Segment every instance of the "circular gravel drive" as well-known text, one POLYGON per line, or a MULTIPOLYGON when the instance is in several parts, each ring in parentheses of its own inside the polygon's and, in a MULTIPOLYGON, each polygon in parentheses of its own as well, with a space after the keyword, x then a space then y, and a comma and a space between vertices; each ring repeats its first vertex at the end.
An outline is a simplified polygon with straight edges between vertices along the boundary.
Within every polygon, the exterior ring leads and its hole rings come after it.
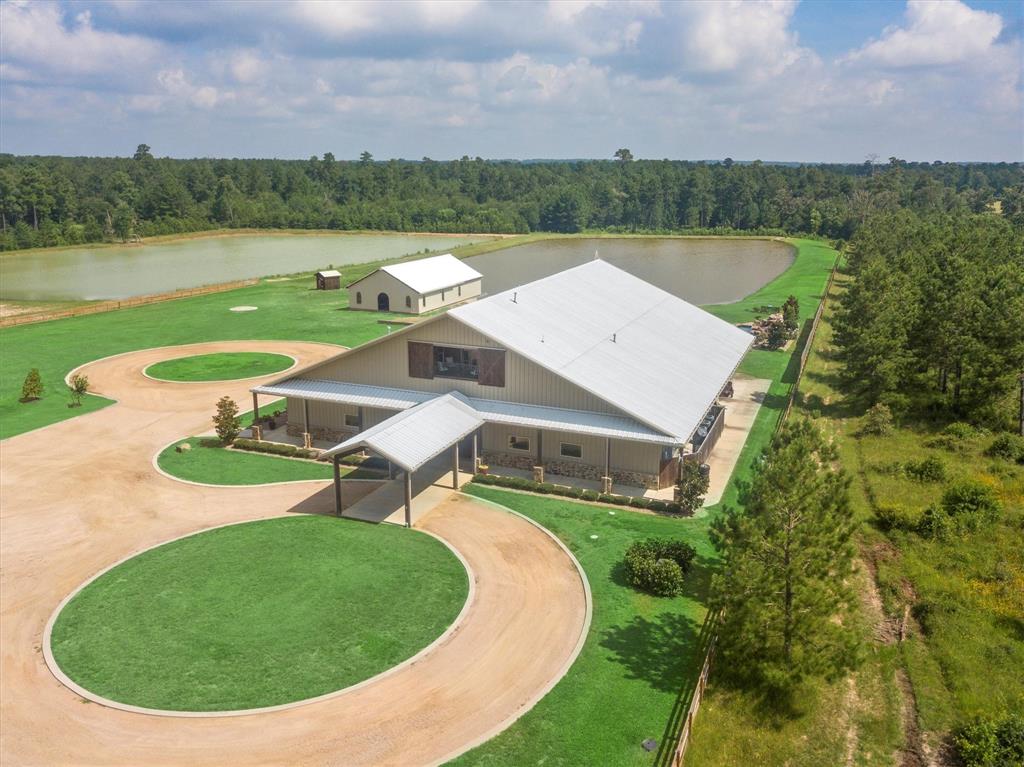
MULTIPOLYGON (((417 526, 442 538, 461 554, 475 578, 474 597, 453 631, 410 664, 339 696, 285 710, 223 719, 150 716, 89 704, 53 677, 42 656, 43 630, 59 603, 82 583, 115 562, 157 544, 216 525, 298 513, 331 513, 334 489, 321 483, 215 488, 187 484, 159 475, 150 463, 155 453, 173 440, 207 429, 213 404, 223 394, 244 402, 253 383, 167 384, 144 378, 143 369, 156 362, 190 354, 249 351, 289 354, 305 365, 334 355, 338 348, 306 342, 215 342, 144 351, 102 360, 82 367, 95 392, 119 400, 116 405, 4 441, 0 494, 0 648, 0 764, 219 765, 229 764, 420 765, 440 763, 495 735, 528 710, 568 669, 579 649, 589 621, 587 587, 573 559, 549 534, 519 517, 458 495, 420 520, 417 526)), ((352 482, 344 488, 349 505, 373 483, 352 482)), ((407 575, 418 578, 414 563, 407 575)))

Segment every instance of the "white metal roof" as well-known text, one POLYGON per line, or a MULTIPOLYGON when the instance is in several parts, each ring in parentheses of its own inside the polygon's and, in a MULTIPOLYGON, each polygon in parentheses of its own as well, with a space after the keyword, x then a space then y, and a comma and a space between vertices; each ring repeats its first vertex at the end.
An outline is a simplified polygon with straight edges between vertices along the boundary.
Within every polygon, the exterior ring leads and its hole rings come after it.
POLYGON ((481 426, 483 422, 475 410, 457 392, 437 396, 408 410, 399 413, 359 433, 322 454, 322 458, 361 447, 369 449, 408 471, 414 471, 435 456, 481 426))
POLYGON ((323 270, 317 272, 317 275, 325 277, 340 277, 341 275, 340 271, 336 270, 323 270))
POLYGON ((669 293, 603 261, 597 260, 451 310, 447 314, 607 401, 647 425, 678 438, 679 443, 687 441, 754 340, 749 334, 669 293))
POLYGON ((316 401, 385 409, 404 410, 437 397, 433 393, 386 387, 350 383, 331 380, 291 378, 280 382, 254 387, 250 390, 256 393, 284 397, 291 397, 316 401))
POLYGON ((433 257, 384 266, 379 270, 389 274, 420 294, 427 294, 483 278, 481 274, 450 253, 433 257))
MULTIPOLYGON (((661 433, 631 418, 609 414, 468 397, 459 394, 462 401, 471 406, 484 422, 514 425, 667 445, 680 444, 675 438, 661 433)), ((253 387, 252 392, 281 397, 292 397, 314 401, 398 410, 410 408, 437 397, 432 393, 335 381, 292 378, 279 383, 253 387)))

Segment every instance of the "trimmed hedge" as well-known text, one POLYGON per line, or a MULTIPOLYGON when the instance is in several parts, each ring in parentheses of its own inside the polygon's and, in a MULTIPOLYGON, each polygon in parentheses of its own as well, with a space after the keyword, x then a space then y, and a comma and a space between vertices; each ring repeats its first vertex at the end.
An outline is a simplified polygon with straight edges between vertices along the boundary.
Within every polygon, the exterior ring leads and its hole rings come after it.
POLYGON ((233 447, 242 450, 296 458, 311 459, 318 457, 318 451, 298 447, 288 444, 269 442, 243 438, 233 440, 233 447))
POLYGON ((680 504, 656 499, 601 493, 595 490, 549 483, 539 483, 523 477, 476 474, 472 480, 478 484, 496 486, 548 495, 553 495, 591 502, 597 502, 667 513, 681 514, 685 512, 680 504))
POLYGON ((624 560, 625 578, 631 585, 659 596, 676 597, 684 591, 684 575, 689 570, 696 553, 695 549, 685 542, 671 539, 657 539, 651 538, 635 542, 627 549, 624 560))

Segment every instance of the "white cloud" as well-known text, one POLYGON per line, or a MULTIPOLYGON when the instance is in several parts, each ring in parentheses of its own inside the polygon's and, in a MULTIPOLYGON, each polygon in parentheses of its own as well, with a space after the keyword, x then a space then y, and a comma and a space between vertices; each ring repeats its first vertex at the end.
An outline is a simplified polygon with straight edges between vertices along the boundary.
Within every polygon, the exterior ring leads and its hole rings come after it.
POLYGON ((866 62, 888 67, 916 67, 955 64, 974 60, 986 56, 995 43, 1003 27, 1003 22, 999 14, 973 9, 958 0, 908 0, 905 25, 886 28, 879 39, 872 41, 850 54, 848 60, 854 62, 866 62))

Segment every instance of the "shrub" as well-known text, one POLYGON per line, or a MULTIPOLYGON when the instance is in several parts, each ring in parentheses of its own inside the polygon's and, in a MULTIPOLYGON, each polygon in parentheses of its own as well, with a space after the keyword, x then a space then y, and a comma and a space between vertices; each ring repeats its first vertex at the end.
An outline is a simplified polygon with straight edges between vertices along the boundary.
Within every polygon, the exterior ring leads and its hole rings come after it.
POLYGON ((946 513, 971 529, 975 529, 983 523, 992 522, 999 518, 1002 508, 993 488, 976 481, 967 480, 958 483, 948 488, 942 497, 942 508, 946 513))
POLYGON ((923 512, 917 524, 917 531, 922 537, 943 540, 947 539, 953 531, 954 527, 952 520, 941 508, 935 505, 930 505, 923 512))
POLYGON ((977 719, 960 730, 954 737, 954 743, 965 767, 1000 767, 1024 764, 1024 717, 1018 714, 1009 714, 999 718, 977 719))
POLYGON ((41 399, 44 389, 40 374, 37 368, 32 368, 26 376, 23 383, 20 401, 25 403, 41 399))
POLYGON ((997 436, 985 451, 986 456, 1024 463, 1024 437, 1008 433, 1004 433, 997 436))
POLYGON ((684 575, 689 570, 696 553, 692 546, 682 541, 652 538, 635 542, 627 549, 624 559, 625 579, 633 586, 660 596, 676 596, 683 592, 684 584, 684 575))
POLYGON ((233 445, 236 449, 282 456, 309 459, 317 457, 318 452, 288 444, 259 441, 251 439, 235 439, 233 445))
POLYGON ((921 512, 896 503, 894 505, 882 505, 875 509, 876 523, 881 530, 917 530, 921 519, 921 512))
POLYGON ((600 496, 599 492, 592 490, 586 489, 582 491, 581 496, 580 496, 582 500, 590 501, 594 502, 599 500, 600 496))
POLYGON ((942 436, 952 437, 956 439, 968 439, 976 435, 977 431, 972 425, 964 422, 954 422, 946 426, 942 432, 942 436))
MULTIPOLYGON (((619 506, 632 506, 676 513, 681 511, 679 504, 642 498, 633 498, 625 495, 601 493, 595 490, 549 483, 538 483, 526 478, 510 476, 476 474, 473 481, 482 485, 497 486, 548 495, 554 495, 584 501, 606 503, 619 506)), ((253 442, 250 440, 236 440, 236 446, 241 442, 253 442)))
POLYGON ((936 457, 929 457, 917 462, 908 462, 904 467, 905 473, 911 478, 921 482, 941 482, 946 480, 946 468, 944 463, 936 457))
POLYGON ((861 430, 862 434, 883 436, 891 433, 893 429, 893 418, 891 409, 888 405, 881 403, 877 403, 866 412, 864 421, 861 430))
POLYGON ((216 414, 212 417, 216 433, 223 443, 229 443, 237 437, 241 429, 241 420, 238 415, 239 411, 236 403, 229 396, 224 396, 216 404, 216 414))

